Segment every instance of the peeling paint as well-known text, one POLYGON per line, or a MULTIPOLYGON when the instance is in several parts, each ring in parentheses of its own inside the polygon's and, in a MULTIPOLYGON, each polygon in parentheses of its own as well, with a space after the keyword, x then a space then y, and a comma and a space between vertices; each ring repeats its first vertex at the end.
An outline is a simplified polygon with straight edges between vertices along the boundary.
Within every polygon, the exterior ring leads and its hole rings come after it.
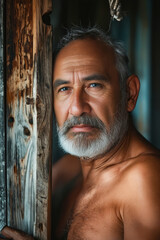
POLYGON ((12 217, 14 214, 15 210, 20 206, 21 211, 16 211, 19 214, 16 218, 16 225, 20 228, 28 232, 33 233, 33 225, 35 221, 35 210, 36 192, 35 187, 36 189, 36 171, 37 139, 37 131, 36 118, 37 118, 35 105, 26 105, 24 100, 26 96, 23 97, 16 106, 16 108, 11 108, 12 114, 14 116, 14 125, 8 129, 8 145, 10 145, 10 152, 8 156, 8 166, 7 175, 12 179, 12 175, 13 177, 13 182, 11 179, 11 185, 7 188, 13 188, 13 193, 12 198, 16 198, 16 202, 10 204, 10 196, 8 200, 9 206, 9 210, 12 214, 8 213, 8 219, 11 224, 13 221, 12 217), (34 124, 31 125, 29 122, 30 111, 33 116, 34 120, 34 124), (14 176, 11 173, 12 165, 14 170, 14 176), (16 159, 16 166, 15 164, 16 159))
POLYGON ((7 67, 6 75, 7 81, 7 105, 8 109, 7 113, 8 117, 8 123, 7 132, 8 136, 7 145, 7 166, 8 164, 7 172, 8 180, 7 178, 8 186, 8 224, 32 234, 34 232, 36 201, 36 172, 37 140, 37 124, 36 117, 37 119, 36 106, 36 91, 32 89, 36 87, 36 79, 33 85, 33 38, 32 27, 33 23, 32 16, 32 0, 25 1, 13 0, 9 0, 6 5, 8 29, 6 37, 7 67))
POLYGON ((13 101, 17 101, 18 94, 23 91, 27 89, 29 96, 31 92, 30 79, 32 78, 33 60, 33 44, 32 21, 32 12, 27 10, 32 8, 32 0, 27 1, 23 1, 22 5, 20 1, 17 1, 10 0, 10 4, 7 4, 7 12, 15 11, 16 15, 10 13, 10 18, 8 24, 12 24, 9 31, 7 33, 7 52, 10 54, 7 54, 7 85, 8 89, 7 94, 7 100, 8 104, 13 103, 13 101), (15 79, 15 81, 12 80, 15 79))
POLYGON ((48 206, 49 172, 50 168, 48 163, 51 159, 51 148, 52 98, 52 41, 51 28, 46 27, 42 21, 42 7, 45 0, 30 0, 26 1, 14 0, 8 0, 6 5, 7 17, 7 33, 6 37, 7 67, 6 75, 7 81, 7 133, 8 137, 7 142, 7 166, 8 210, 8 223, 12 226, 32 234, 42 240, 51 239, 47 237, 47 232, 49 227, 48 206))

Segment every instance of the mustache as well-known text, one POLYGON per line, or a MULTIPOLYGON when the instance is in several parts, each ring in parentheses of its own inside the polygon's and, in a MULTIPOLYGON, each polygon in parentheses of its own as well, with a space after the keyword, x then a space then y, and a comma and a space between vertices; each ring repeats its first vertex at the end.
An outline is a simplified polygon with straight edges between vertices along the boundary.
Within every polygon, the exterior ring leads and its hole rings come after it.
POLYGON ((84 125, 89 125, 89 126, 97 128, 104 131, 105 129, 106 131, 106 128, 103 122, 97 117, 90 116, 86 114, 83 115, 79 117, 74 116, 71 118, 65 121, 62 127, 61 128, 57 127, 58 128, 58 132, 62 135, 66 134, 70 129, 71 128, 75 126, 75 125, 86 124, 84 125))

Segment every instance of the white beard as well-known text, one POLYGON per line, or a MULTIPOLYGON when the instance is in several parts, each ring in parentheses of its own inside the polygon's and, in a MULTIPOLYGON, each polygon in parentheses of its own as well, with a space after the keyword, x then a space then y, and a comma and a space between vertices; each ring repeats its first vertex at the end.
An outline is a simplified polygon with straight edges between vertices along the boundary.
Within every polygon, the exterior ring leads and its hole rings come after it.
POLYGON ((124 135, 128 128, 128 114, 124 106, 121 105, 120 108, 115 115, 113 123, 110 125, 108 131, 102 121, 99 119, 85 114, 80 117, 73 117, 65 122, 65 123, 62 128, 57 127, 60 146, 67 152, 78 157, 87 158, 94 158, 98 156, 99 155, 106 153, 119 142, 124 135), (89 124, 98 128, 98 130, 99 134, 95 138, 91 138, 89 132, 84 132, 72 133, 72 138, 67 137, 68 130, 69 130, 71 126, 78 124, 89 124))

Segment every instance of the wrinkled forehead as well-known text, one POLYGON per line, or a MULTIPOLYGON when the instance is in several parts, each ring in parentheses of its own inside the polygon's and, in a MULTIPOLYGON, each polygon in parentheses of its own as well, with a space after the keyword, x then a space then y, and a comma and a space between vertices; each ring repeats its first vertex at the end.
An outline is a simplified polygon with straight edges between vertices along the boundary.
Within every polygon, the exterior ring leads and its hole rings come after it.
POLYGON ((85 39, 81 39, 72 41, 63 48, 60 51, 57 56, 55 60, 54 67, 54 71, 60 65, 64 63, 69 65, 71 60, 72 64, 75 60, 75 64, 79 64, 77 61, 79 58, 82 62, 84 58, 85 61, 91 61, 89 60, 98 61, 100 65, 101 64, 111 65, 115 66, 116 60, 114 51, 112 47, 107 45, 103 42, 100 40, 92 39, 89 38, 85 39))

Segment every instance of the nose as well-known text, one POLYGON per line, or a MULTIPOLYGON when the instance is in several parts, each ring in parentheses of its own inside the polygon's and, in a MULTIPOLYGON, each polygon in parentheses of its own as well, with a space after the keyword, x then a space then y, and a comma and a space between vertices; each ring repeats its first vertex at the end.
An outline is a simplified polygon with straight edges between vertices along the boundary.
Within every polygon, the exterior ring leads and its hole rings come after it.
POLYGON ((91 109, 91 108, 83 91, 78 90, 74 92, 72 96, 71 103, 69 109, 69 114, 73 116, 77 116, 78 117, 85 113, 90 113, 91 109))

